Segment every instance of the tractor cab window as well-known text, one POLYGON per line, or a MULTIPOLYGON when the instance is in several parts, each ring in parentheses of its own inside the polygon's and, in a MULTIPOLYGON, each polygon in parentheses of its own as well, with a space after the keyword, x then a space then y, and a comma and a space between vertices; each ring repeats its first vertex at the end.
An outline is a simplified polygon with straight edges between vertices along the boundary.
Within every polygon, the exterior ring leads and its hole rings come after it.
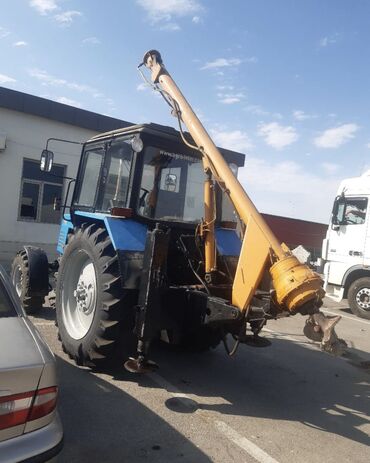
POLYGON ((234 223, 238 222, 237 221, 237 215, 234 207, 228 195, 224 192, 222 192, 221 201, 221 222, 234 223))
POLYGON ((125 141, 120 140, 112 144, 108 150, 106 158, 106 169, 107 175, 104 190, 101 211, 107 211, 114 207, 125 207, 126 203, 128 187, 132 156, 132 149, 130 144, 125 141))
POLYGON ((86 207, 95 207, 95 203, 97 195, 98 183, 99 181, 101 168, 104 156, 104 150, 101 148, 97 148, 93 149, 90 149, 84 152, 83 157, 82 172, 80 180, 81 182, 80 190, 78 196, 77 204, 86 207))
MULTIPOLYGON (((237 223, 237 214, 235 208, 226 192, 222 191, 221 194, 221 222, 232 224, 230 223, 237 223)), ((231 170, 236 178, 238 174, 238 166, 232 162, 229 166, 231 170)))
POLYGON ((205 179, 201 159, 180 153, 175 153, 154 147, 146 147, 144 154, 144 163, 139 196, 138 213, 143 216, 154 219, 190 222, 198 222, 204 215, 203 191, 205 179))

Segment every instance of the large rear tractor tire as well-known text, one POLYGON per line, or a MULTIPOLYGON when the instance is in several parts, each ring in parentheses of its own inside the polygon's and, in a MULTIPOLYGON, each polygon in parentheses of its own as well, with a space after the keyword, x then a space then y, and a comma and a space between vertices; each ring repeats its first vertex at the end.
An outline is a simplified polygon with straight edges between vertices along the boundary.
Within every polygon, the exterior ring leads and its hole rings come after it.
POLYGON ((11 274, 11 279, 24 309, 27 314, 34 314, 43 306, 44 300, 43 296, 32 295, 30 286, 29 263, 26 251, 24 249, 17 254, 12 263, 11 274))
POLYGON ((370 319, 370 277, 364 277, 354 281, 349 288, 348 293, 348 300, 350 308, 353 314, 354 314, 361 318, 370 319))
POLYGON ((121 344, 122 336, 133 337, 132 330, 134 319, 134 305, 132 292, 126 291, 122 288, 117 256, 106 230, 94 224, 90 225, 85 224, 71 235, 60 262, 56 284, 56 316, 60 339, 64 350, 79 365, 101 368, 111 362, 121 344))

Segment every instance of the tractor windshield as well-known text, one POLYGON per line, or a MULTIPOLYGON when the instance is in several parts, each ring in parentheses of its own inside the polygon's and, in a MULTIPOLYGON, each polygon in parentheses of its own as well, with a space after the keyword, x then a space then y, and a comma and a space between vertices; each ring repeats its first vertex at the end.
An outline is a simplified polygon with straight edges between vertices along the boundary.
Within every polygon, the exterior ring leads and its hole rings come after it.
POLYGON ((153 219, 173 221, 192 222, 198 222, 204 215, 203 189, 205 177, 201 160, 186 154, 170 152, 156 147, 146 146, 144 153, 144 162, 140 188, 138 211, 140 215, 153 219))

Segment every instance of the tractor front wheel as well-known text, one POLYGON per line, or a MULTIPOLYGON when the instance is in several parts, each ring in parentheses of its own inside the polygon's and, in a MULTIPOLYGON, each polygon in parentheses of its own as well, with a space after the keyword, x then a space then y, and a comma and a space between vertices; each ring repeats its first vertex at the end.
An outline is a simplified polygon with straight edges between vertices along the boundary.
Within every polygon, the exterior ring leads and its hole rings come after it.
POLYGON ((133 307, 129 293, 122 288, 117 256, 106 230, 95 225, 89 225, 85 224, 71 235, 60 262, 56 285, 56 313, 59 335, 64 351, 80 365, 95 367, 100 367, 110 361, 114 355, 116 349, 124 330, 129 336, 133 317, 133 307))

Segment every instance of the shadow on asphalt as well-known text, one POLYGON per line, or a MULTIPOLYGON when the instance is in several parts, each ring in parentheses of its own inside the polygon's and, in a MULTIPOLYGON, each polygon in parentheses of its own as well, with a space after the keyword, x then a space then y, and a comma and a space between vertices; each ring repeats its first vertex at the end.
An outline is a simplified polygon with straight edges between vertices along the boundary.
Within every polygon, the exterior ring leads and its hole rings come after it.
POLYGON ((183 393, 194 394, 200 397, 223 397, 227 403, 211 405, 209 399, 197 404, 197 408, 214 411, 225 414, 271 419, 277 421, 284 420, 302 423, 306 426, 342 436, 365 445, 370 446, 370 436, 359 428, 363 425, 368 425, 370 413, 370 381, 369 370, 356 368, 344 361, 321 352, 305 348, 288 340, 274 339, 271 347, 264 349, 258 349, 242 346, 234 359, 228 358, 221 349, 201 355, 166 351, 156 349, 152 356, 161 366, 159 374, 183 393))
POLYGON ((187 439, 156 414, 129 395, 116 387, 92 374, 90 370, 77 367, 65 361, 61 357, 57 357, 60 389, 60 402, 59 411, 63 423, 65 438, 64 447, 58 459, 58 463, 127 462, 140 462, 144 461, 157 462, 209 463, 212 461, 187 439))
POLYGON ((55 309, 48 306, 44 306, 37 309, 36 313, 32 314, 32 317, 36 320, 55 320, 55 309))
POLYGON ((356 315, 354 315, 350 309, 351 308, 340 307, 342 308, 337 309, 339 313, 342 312, 347 313, 345 314, 353 315, 351 316, 356 317, 356 315))
MULTIPOLYGON (((276 420, 276 427, 281 420, 301 423, 308 427, 339 435, 364 445, 370 446, 370 436, 359 428, 369 424, 370 408, 370 387, 369 364, 362 366, 350 360, 361 358, 362 351, 350 348, 347 357, 349 362, 280 338, 275 338, 271 347, 260 349, 241 346, 235 357, 229 358, 221 347, 201 354, 172 350, 159 345, 153 345, 150 357, 160 365, 159 375, 181 392, 198 396, 194 409, 212 410, 224 414, 276 420), (211 404, 213 398, 223 398, 226 403, 211 404)), ((152 462, 176 461, 201 463, 211 461, 202 452, 161 418, 126 393, 98 377, 90 370, 77 367, 58 357, 62 407, 60 411, 65 429, 65 448, 61 455, 60 462, 113 462, 128 461, 133 462, 145 460, 152 462), (142 442, 131 455, 125 445, 132 440, 142 442)), ((146 376, 129 374, 121 367, 107 372, 116 380, 137 382, 143 387, 157 385, 146 376)), ((45 307, 36 317, 42 319, 54 320, 54 310, 45 307)))

